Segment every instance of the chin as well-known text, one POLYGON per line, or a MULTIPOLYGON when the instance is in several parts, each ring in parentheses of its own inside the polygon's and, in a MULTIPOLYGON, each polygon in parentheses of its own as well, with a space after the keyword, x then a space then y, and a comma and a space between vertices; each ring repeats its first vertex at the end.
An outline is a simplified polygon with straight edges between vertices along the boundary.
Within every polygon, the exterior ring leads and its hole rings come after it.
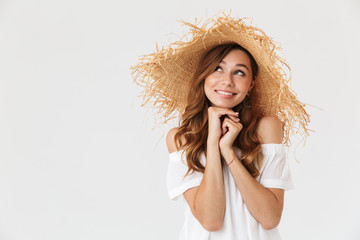
POLYGON ((232 109, 241 103, 233 104, 228 104, 220 103, 218 104, 212 104, 210 105, 222 108, 232 109))

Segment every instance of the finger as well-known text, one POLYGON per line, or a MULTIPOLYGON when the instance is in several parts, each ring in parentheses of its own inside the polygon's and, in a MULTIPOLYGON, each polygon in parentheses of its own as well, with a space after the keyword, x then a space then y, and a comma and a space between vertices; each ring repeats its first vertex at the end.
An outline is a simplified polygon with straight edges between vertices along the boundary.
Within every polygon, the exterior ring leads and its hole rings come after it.
POLYGON ((230 119, 235 122, 240 122, 239 115, 238 117, 239 113, 237 112, 235 112, 230 109, 226 111, 226 116, 230 119))
POLYGON ((243 126, 240 122, 235 122, 229 119, 230 118, 225 118, 223 124, 224 125, 226 126, 228 131, 236 131, 236 132, 241 130, 243 126))
POLYGON ((233 127, 234 122, 230 119, 227 117, 226 117, 223 122, 222 124, 223 134, 230 131, 230 129, 234 128, 233 127), (225 133, 224 131, 225 129, 225 133))
POLYGON ((231 109, 224 109, 224 114, 225 114, 230 117, 234 117, 238 118, 239 114, 239 112, 236 112, 231 109))
POLYGON ((222 124, 222 135, 224 135, 228 130, 228 128, 225 120, 227 119, 225 119, 223 123, 222 124))
POLYGON ((234 121, 227 117, 226 117, 223 122, 223 126, 225 126, 229 129, 233 127, 234 121))
POLYGON ((232 121, 236 122, 240 122, 240 119, 236 116, 237 117, 233 116, 228 116, 232 121))
POLYGON ((216 107, 211 107, 209 108, 210 112, 214 113, 220 117, 224 115, 226 115, 230 117, 232 116, 234 117, 238 117, 239 113, 234 111, 231 109, 216 107))

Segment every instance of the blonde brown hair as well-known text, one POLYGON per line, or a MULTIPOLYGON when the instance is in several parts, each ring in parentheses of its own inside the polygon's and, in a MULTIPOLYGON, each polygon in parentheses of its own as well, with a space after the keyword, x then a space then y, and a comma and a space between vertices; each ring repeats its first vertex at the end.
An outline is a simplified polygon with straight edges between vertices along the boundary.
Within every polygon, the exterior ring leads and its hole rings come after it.
MULTIPOLYGON (((185 176, 194 171, 204 172, 205 168, 200 161, 200 157, 203 152, 206 157, 206 147, 208 132, 208 109, 211 103, 207 98, 204 91, 204 79, 213 72, 225 56, 233 49, 239 49, 245 52, 249 56, 254 80, 258 70, 257 64, 254 59, 248 51, 236 43, 230 43, 217 46, 210 50, 204 55, 199 63, 192 80, 192 84, 188 93, 186 108, 180 119, 180 125, 175 136, 175 142, 178 149, 182 149, 186 154, 186 158, 188 170, 185 176)), ((233 145, 241 149, 241 158, 246 168, 254 178, 258 176, 263 157, 261 151, 261 146, 257 132, 259 117, 256 110, 251 106, 252 102, 251 96, 247 96, 241 103, 233 108, 233 110, 239 112, 239 117, 243 127, 233 145)), ((254 88, 257 87, 255 82, 254 88)))

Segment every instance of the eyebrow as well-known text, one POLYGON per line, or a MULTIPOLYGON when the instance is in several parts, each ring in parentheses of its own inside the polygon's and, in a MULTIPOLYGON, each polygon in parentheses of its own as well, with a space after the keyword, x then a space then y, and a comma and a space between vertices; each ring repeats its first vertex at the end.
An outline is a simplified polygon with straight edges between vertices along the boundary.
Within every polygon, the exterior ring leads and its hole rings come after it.
MULTIPOLYGON (((244 64, 236 64, 235 66, 245 67, 249 72, 249 68, 244 64)), ((222 63, 226 64, 226 62, 222 60, 220 63, 222 63)))

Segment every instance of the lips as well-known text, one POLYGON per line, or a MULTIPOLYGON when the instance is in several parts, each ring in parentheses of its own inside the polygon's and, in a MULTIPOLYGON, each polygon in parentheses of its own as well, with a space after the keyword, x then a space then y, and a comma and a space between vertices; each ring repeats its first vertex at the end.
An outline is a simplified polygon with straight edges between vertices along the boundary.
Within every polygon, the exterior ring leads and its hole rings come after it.
POLYGON ((229 91, 215 90, 216 92, 222 95, 228 96, 232 96, 237 94, 235 93, 229 92, 229 91))

